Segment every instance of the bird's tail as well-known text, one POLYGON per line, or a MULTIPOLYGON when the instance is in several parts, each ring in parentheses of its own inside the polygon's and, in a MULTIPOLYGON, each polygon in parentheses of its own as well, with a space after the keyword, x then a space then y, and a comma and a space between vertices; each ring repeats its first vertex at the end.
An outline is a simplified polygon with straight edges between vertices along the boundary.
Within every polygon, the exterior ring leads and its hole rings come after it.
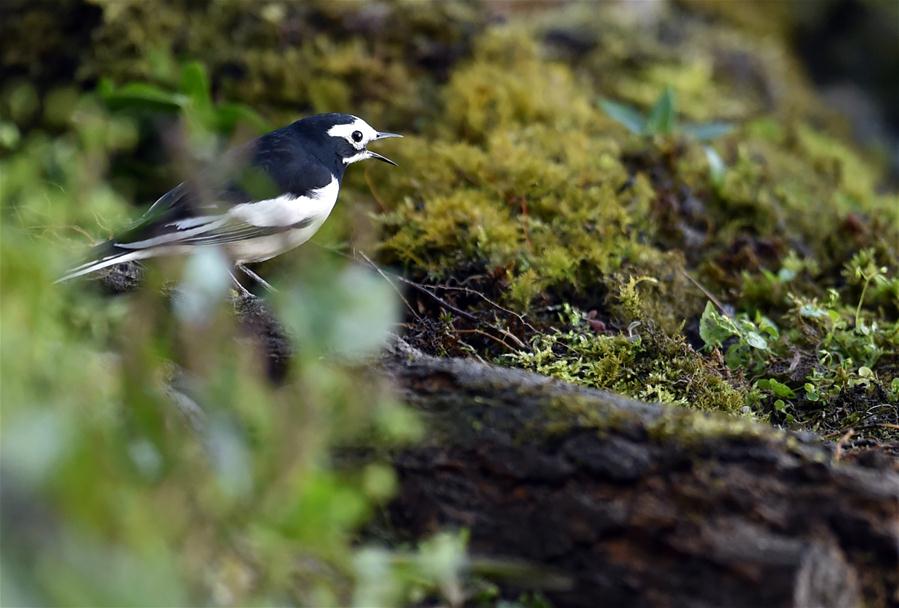
POLYGON ((95 258, 85 263, 70 269, 53 283, 59 283, 95 272, 104 268, 144 257, 143 252, 141 251, 115 249, 111 251, 107 250, 106 255, 95 258))

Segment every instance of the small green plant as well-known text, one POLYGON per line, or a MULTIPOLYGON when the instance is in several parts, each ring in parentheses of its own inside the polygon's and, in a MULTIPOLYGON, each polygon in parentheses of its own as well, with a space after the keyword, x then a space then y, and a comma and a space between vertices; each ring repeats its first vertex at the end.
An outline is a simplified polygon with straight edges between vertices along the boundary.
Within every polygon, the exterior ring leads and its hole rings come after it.
MULTIPOLYGON (((744 396, 725 381, 718 370, 690 347, 682 337, 669 335, 647 323, 632 322, 625 332, 618 334, 598 334, 591 329, 584 314, 570 306, 565 305, 559 319, 570 329, 535 336, 530 351, 512 354, 507 357, 514 365, 567 381, 612 391, 648 401, 705 409, 715 409, 736 412, 744 405, 744 396)), ((636 279, 629 284, 631 288, 646 277, 636 279)))
POLYGON ((228 102, 213 102, 211 84, 206 68, 200 62, 187 62, 181 68, 179 81, 166 86, 147 82, 131 82, 118 86, 109 79, 102 79, 98 87, 99 95, 112 111, 153 112, 163 112, 183 115, 190 121, 195 121, 202 130, 218 133, 228 133, 242 122, 261 133, 271 128, 266 120, 247 105, 228 102))
POLYGON ((769 318, 757 312, 752 320, 743 312, 734 317, 727 316, 718 311, 712 303, 708 301, 700 320, 700 336, 708 348, 720 348, 731 338, 735 338, 726 349, 725 360, 729 367, 759 369, 763 367, 771 353, 770 342, 778 339, 780 335, 778 328, 769 318))
MULTIPOLYGON (((794 291, 800 274, 814 275, 820 272, 815 262, 790 253, 777 272, 766 270, 751 276, 744 273, 743 296, 778 312, 777 323, 757 311, 752 318, 745 312, 732 317, 721 313, 709 302, 700 320, 700 335, 708 348, 725 348, 727 366, 754 376, 752 400, 767 405, 779 421, 812 425, 827 424, 828 409, 843 393, 864 394, 876 401, 886 395, 895 403, 896 394, 892 387, 899 384, 891 374, 899 353, 899 324, 882 313, 896 300, 896 280, 887 267, 879 264, 874 250, 866 249, 858 252, 844 265, 842 275, 847 284, 842 289, 830 288, 820 297, 801 295, 794 291)), ((856 423, 862 418, 858 411, 846 411, 839 418, 839 429, 856 423)))
POLYGON ((790 411, 794 404, 791 400, 796 397, 796 393, 789 386, 772 378, 764 378, 754 382, 754 388, 773 399, 772 403, 773 409, 784 417, 784 421, 788 424, 792 424, 796 421, 790 411))
POLYGON ((866 326, 862 318, 862 309, 869 286, 873 283, 878 287, 885 287, 891 284, 887 276, 888 267, 877 265, 874 252, 871 248, 858 251, 845 266, 843 275, 850 284, 862 286, 854 317, 854 326, 857 331, 866 335, 877 328, 866 326))
MULTIPOLYGON (((731 132, 734 126, 729 123, 718 121, 694 124, 680 124, 677 118, 676 94, 670 87, 666 87, 655 102, 647 116, 632 106, 604 98, 599 99, 599 105, 607 114, 634 134, 647 137, 661 136, 666 137, 682 135, 700 142, 706 142, 723 136, 731 132)), ((708 162, 710 179, 715 187, 720 187, 725 179, 727 168, 723 160, 713 147, 706 144, 703 148, 708 162)))
POLYGON ((645 136, 660 136, 683 135, 699 141, 709 141, 723 136, 733 131, 733 125, 726 122, 716 121, 694 124, 681 124, 677 118, 676 94, 670 87, 666 87, 655 102, 647 116, 632 106, 604 98, 599 99, 599 106, 612 118, 624 126, 634 134, 645 136))

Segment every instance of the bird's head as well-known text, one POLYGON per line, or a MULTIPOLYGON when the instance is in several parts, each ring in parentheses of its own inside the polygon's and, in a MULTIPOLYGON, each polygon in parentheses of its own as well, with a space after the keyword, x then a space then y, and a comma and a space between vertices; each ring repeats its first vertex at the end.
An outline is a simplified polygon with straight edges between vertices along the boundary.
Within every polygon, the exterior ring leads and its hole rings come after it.
POLYGON ((370 143, 376 140, 403 136, 397 134, 377 131, 362 119, 352 115, 335 113, 312 116, 298 122, 316 132, 317 138, 325 148, 333 150, 344 167, 353 163, 372 158, 377 159, 396 166, 395 162, 382 155, 367 149, 370 143))

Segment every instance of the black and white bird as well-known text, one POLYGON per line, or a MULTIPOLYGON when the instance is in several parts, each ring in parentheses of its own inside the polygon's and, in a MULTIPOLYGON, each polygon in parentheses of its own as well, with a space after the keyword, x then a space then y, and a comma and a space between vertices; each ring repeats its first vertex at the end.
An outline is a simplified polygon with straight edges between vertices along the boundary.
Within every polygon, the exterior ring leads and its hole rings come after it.
POLYGON ((236 267, 258 281, 269 285, 244 265, 269 259, 307 242, 324 223, 336 203, 343 174, 350 164, 372 158, 396 165, 393 161, 366 148, 370 142, 401 135, 377 131, 363 120, 353 115, 329 113, 311 116, 266 134, 224 155, 216 171, 182 183, 159 198, 134 225, 118 236, 98 246, 91 253, 90 260, 70 270, 58 280, 65 281, 121 263, 166 255, 191 253, 196 247, 221 246, 236 267))

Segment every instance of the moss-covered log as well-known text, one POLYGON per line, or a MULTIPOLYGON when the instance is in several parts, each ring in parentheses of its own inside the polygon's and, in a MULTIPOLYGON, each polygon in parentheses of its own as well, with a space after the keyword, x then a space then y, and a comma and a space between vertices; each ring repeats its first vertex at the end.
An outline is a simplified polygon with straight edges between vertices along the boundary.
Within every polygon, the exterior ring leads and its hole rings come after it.
MULTIPOLYGON (((890 606, 899 601, 899 478, 895 462, 883 452, 853 452, 848 458, 814 435, 789 433, 742 418, 646 403, 519 370, 497 367, 469 359, 431 358, 398 339, 380 367, 391 378, 404 401, 417 409, 427 426, 427 440, 391 456, 400 480, 399 491, 376 530, 384 542, 401 544, 449 527, 468 528, 472 554, 538 565, 547 581, 567 580, 564 590, 555 584, 546 593, 554 606, 825 606, 829 607, 890 606)), ((245 332, 259 343, 274 381, 282 376, 292 354, 283 329, 258 298, 239 298, 234 308, 245 332)), ((122 265, 105 277, 104 286, 114 292, 130 286, 134 269, 122 265)), ((503 592, 510 596, 543 583, 539 580, 504 585, 503 592)), ((354 466, 372 454, 348 451, 341 460, 354 466)))
POLYGON ((833 450, 810 439, 735 419, 648 404, 555 381, 538 375, 457 359, 435 359, 404 348, 385 364, 407 401, 419 410, 429 423, 429 440, 394 457, 402 488, 389 510, 390 528, 417 538, 448 526, 469 528, 473 553, 529 560, 570 577, 571 589, 547 592, 554 606, 887 606, 899 600, 899 477, 887 466, 847 464, 834 457, 833 450))

